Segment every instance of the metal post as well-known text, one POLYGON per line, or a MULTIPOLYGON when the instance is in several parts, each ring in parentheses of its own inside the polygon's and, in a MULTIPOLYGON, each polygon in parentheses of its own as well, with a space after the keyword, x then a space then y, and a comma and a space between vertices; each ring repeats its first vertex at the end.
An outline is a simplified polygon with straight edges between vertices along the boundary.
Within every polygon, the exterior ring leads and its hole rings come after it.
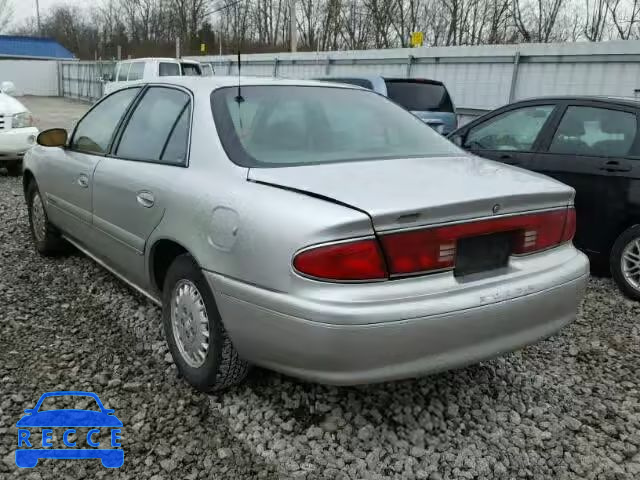
POLYGON ((38 33, 41 37, 42 35, 41 22, 39 4, 39 0, 35 0, 36 6, 36 11, 37 23, 38 33))
POLYGON ((177 37, 176 40, 176 58, 179 59, 181 55, 181 41, 179 37, 177 37))
POLYGON ((118 45, 117 48, 117 58, 119 62, 122 58, 122 49, 121 45, 118 45))
POLYGON ((409 78, 411 77, 411 72, 412 66, 414 62, 415 58, 413 55, 409 55, 407 60, 406 73, 406 77, 409 78))
POLYGON ((511 82, 510 86, 509 97, 508 99, 509 103, 513 102, 515 97, 515 92, 517 83, 519 66, 520 62, 520 52, 516 51, 513 62, 513 66, 511 82))
POLYGON ((274 58, 273 73, 273 77, 277 77, 278 69, 278 64, 279 62, 278 57, 276 57, 274 58))
POLYGON ((327 57, 326 62, 325 71, 325 75, 329 75, 331 65, 331 61, 330 57, 327 57))
POLYGON ((291 52, 294 53, 297 51, 297 36, 296 13, 296 0, 290 0, 290 30, 291 52))

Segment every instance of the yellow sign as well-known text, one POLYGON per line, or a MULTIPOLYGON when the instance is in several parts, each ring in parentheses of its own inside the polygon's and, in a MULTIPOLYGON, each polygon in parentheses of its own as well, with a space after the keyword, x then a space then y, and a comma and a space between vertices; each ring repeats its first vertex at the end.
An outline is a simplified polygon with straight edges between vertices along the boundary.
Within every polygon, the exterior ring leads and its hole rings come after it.
POLYGON ((206 53, 206 45, 205 43, 201 43, 200 48, 201 53, 206 53))
POLYGON ((419 47, 423 45, 424 37, 424 33, 419 31, 417 32, 413 32, 411 33, 410 42, 410 46, 413 47, 419 47))

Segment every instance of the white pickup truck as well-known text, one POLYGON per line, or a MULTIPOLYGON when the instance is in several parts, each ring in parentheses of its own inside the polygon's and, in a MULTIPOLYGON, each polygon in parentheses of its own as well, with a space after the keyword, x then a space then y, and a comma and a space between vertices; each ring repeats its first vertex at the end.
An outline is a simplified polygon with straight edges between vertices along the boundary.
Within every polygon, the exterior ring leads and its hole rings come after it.
POLYGON ((22 167, 22 160, 25 152, 34 145, 39 131, 33 124, 33 117, 25 106, 11 95, 15 93, 15 86, 10 82, 1 82, 0 87, 0 168, 5 167, 10 175, 20 175, 22 167))

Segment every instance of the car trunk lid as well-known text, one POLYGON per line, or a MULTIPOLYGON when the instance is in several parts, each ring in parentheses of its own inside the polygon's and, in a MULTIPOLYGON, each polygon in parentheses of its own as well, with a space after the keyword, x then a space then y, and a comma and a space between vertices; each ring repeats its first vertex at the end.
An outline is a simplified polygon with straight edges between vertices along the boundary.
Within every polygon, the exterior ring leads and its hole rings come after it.
POLYGON ((377 232, 455 221, 466 220, 565 206, 572 203, 574 192, 572 188, 539 174, 472 156, 413 158, 363 161, 276 168, 251 168, 248 173, 248 180, 300 192, 349 206, 368 214, 377 232))

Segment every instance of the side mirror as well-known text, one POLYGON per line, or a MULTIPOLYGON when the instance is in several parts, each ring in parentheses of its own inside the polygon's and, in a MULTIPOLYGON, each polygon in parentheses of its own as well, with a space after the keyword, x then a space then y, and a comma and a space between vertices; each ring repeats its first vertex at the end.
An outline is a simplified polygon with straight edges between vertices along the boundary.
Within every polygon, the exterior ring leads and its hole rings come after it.
POLYGON ((104 73, 102 77, 102 81, 106 83, 107 82, 112 82, 113 80, 113 75, 109 73, 104 73))
POLYGON ((0 93, 3 93, 9 95, 14 95, 16 92, 16 88, 14 83, 10 81, 5 81, 0 84, 0 93))
POLYGON ((25 409, 24 412, 28 414, 32 414, 35 413, 35 409, 25 409))
POLYGON ((37 138, 37 143, 42 146, 53 147, 62 147, 66 146, 68 135, 67 130, 60 128, 56 128, 52 129, 46 130, 40 133, 37 138))
POLYGON ((103 412, 104 413, 108 415, 110 415, 114 413, 116 411, 113 409, 104 409, 103 412))

